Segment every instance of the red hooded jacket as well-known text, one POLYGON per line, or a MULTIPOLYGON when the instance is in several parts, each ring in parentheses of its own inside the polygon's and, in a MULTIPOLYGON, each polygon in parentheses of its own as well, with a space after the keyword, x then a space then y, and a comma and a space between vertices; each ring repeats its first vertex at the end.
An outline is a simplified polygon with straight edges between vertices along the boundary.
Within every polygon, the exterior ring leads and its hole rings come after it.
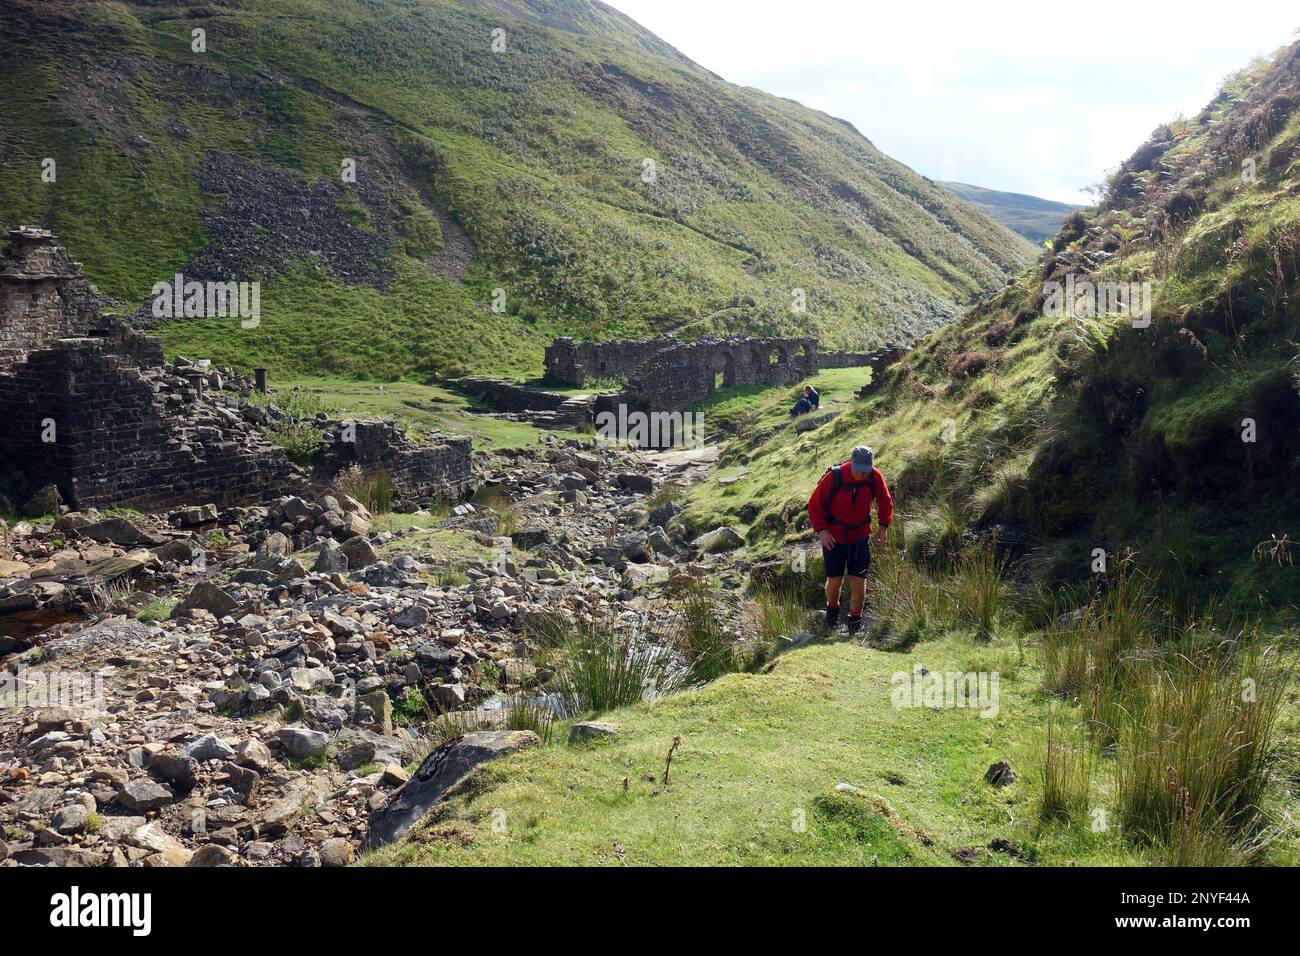
POLYGON ((856 543, 871 535, 871 504, 875 500, 878 520, 882 528, 891 524, 893 513, 892 497, 880 470, 873 467, 871 483, 865 476, 860 480, 855 480, 850 462, 846 461, 840 467, 842 485, 832 500, 831 493, 834 483, 834 474, 828 469, 808 500, 808 511, 814 531, 829 529, 838 543, 856 543))

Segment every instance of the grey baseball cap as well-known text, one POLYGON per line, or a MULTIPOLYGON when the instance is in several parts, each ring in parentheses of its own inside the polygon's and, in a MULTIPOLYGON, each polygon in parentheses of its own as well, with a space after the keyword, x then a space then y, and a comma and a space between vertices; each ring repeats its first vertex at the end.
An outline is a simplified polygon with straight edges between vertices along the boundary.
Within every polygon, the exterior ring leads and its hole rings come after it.
POLYGON ((854 472, 869 473, 873 467, 873 452, 871 448, 866 446, 857 446, 852 450, 851 459, 851 467, 854 472))

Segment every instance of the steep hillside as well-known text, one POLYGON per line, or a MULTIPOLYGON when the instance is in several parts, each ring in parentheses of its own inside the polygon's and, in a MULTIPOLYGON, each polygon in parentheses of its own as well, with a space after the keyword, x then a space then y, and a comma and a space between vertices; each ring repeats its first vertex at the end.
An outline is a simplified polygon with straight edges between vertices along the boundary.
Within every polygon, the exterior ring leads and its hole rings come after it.
POLYGON ((879 465, 896 481, 907 549, 922 559, 979 535, 996 536, 1029 571, 1051 581, 1086 577, 1100 547, 1112 562, 1130 548, 1176 600, 1198 604, 1214 594, 1243 615, 1294 618, 1300 590, 1292 555, 1300 527, 1300 372, 1300 51, 1298 44, 1230 79, 1215 100, 1197 117, 1161 127, 1116 173, 1099 207, 1072 215, 1041 259, 1011 286, 914 349, 859 401, 827 389, 845 406, 833 422, 796 434, 784 418, 785 394, 740 418, 723 460, 735 481, 697 491, 688 512, 701 528, 723 520, 746 527, 752 549, 769 553, 809 536, 803 503, 819 472, 859 442, 876 446, 879 465), (1152 283, 1151 321, 1114 315, 1053 314, 1049 282, 1065 284, 1072 275, 1079 282, 1152 283))
POLYGON ((946 188, 987 215, 1028 240, 1037 246, 1057 234, 1065 217, 1081 207, 1024 194, 999 191, 957 182, 939 182, 946 188))
POLYGON ((240 330, 224 319, 192 319, 166 327, 168 347, 236 365, 265 364, 279 371, 387 376, 464 371, 537 374, 543 345, 558 332, 594 337, 801 329, 819 334, 827 346, 856 348, 932 330, 1025 261, 1023 246, 996 223, 881 153, 848 124, 789 101, 725 83, 612 9, 588 0, 453 2, 446 0, 213 0, 207 3, 14 0, 0 14, 0 223, 39 223, 55 230, 103 291, 132 313, 146 303, 153 285, 182 270, 188 279, 262 279, 261 325, 240 330), (791 311, 797 289, 804 289, 807 314, 791 311), (40 176, 46 158, 56 162, 54 183, 40 176), (342 174, 355 159, 355 183, 342 174))

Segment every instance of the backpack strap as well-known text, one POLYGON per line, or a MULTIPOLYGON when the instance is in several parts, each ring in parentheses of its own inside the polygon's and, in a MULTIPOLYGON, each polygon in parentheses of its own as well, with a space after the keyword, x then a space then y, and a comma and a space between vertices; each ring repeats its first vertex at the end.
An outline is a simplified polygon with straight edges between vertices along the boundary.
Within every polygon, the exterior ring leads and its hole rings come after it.
MULTIPOLYGON (((837 464, 827 470, 833 475, 831 488, 824 498, 823 507, 829 522, 839 525, 847 531, 855 530, 871 523, 870 508, 866 518, 862 521, 851 524, 836 519, 831 512, 831 505, 835 496, 844 486, 842 471, 842 465, 837 464)), ((874 482, 874 469, 869 475, 867 482, 869 489, 874 498, 875 493, 874 482)), ((850 490, 855 504, 857 488, 855 487, 850 490)))

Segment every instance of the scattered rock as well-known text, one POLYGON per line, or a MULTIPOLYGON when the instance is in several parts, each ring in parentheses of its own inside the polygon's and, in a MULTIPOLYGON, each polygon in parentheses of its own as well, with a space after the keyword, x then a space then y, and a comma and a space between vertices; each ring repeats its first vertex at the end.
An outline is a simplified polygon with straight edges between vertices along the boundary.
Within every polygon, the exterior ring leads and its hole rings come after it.
POLYGON ((213 583, 204 581, 196 584, 185 598, 174 609, 171 616, 177 618, 190 611, 200 609, 208 612, 218 619, 234 613, 239 607, 238 603, 213 583))
POLYGON ((165 753, 154 756, 149 763, 150 774, 167 783, 178 792, 187 793, 197 785, 200 769, 197 759, 182 753, 165 753))
POLYGON ((319 852, 321 865, 325 867, 343 867, 349 865, 354 857, 354 849, 351 842, 342 838, 331 838, 320 845, 319 852))
POLYGON ((368 847, 383 846, 400 838, 432 808, 448 789, 481 763, 526 748, 540 745, 540 739, 531 731, 478 731, 467 734, 436 749, 428 755, 406 785, 371 815, 368 839, 368 847))
POLYGON ((260 741, 253 737, 240 743, 235 750, 236 761, 238 765, 263 773, 268 770, 272 762, 272 757, 268 748, 260 741))
POLYGON ((339 550, 348 562, 348 568, 355 570, 368 567, 379 560, 378 553, 368 539, 362 536, 358 536, 349 539, 342 544, 339 550))
POLYGON ((1018 778, 1009 764, 1003 761, 992 764, 984 775, 984 780, 996 788, 1001 788, 1015 782, 1018 778))
POLYGON ((64 503, 58 488, 52 484, 47 484, 41 488, 24 503, 21 510, 22 516, 30 518, 37 518, 49 515, 59 515, 64 503))
POLYGON ((610 724, 596 721, 579 721, 572 726, 569 739, 571 743, 575 743, 610 738, 617 736, 619 732, 618 728, 610 724))
POLYGON ((286 751, 296 757, 311 757, 324 752, 329 743, 329 735, 309 728, 297 727, 287 727, 280 729, 277 733, 277 738, 286 751))
POLYGON ((214 734, 207 734, 185 747, 183 752, 188 756, 200 762, 216 759, 226 759, 235 756, 235 750, 214 734))
POLYGON ((129 782, 116 793, 117 802, 127 809, 142 813, 147 813, 168 805, 174 801, 174 792, 148 778, 141 777, 129 782))
POLYGON ((213 867, 230 866, 235 863, 235 855, 228 848, 215 844, 207 844, 194 853, 187 864, 190 867, 213 867))

